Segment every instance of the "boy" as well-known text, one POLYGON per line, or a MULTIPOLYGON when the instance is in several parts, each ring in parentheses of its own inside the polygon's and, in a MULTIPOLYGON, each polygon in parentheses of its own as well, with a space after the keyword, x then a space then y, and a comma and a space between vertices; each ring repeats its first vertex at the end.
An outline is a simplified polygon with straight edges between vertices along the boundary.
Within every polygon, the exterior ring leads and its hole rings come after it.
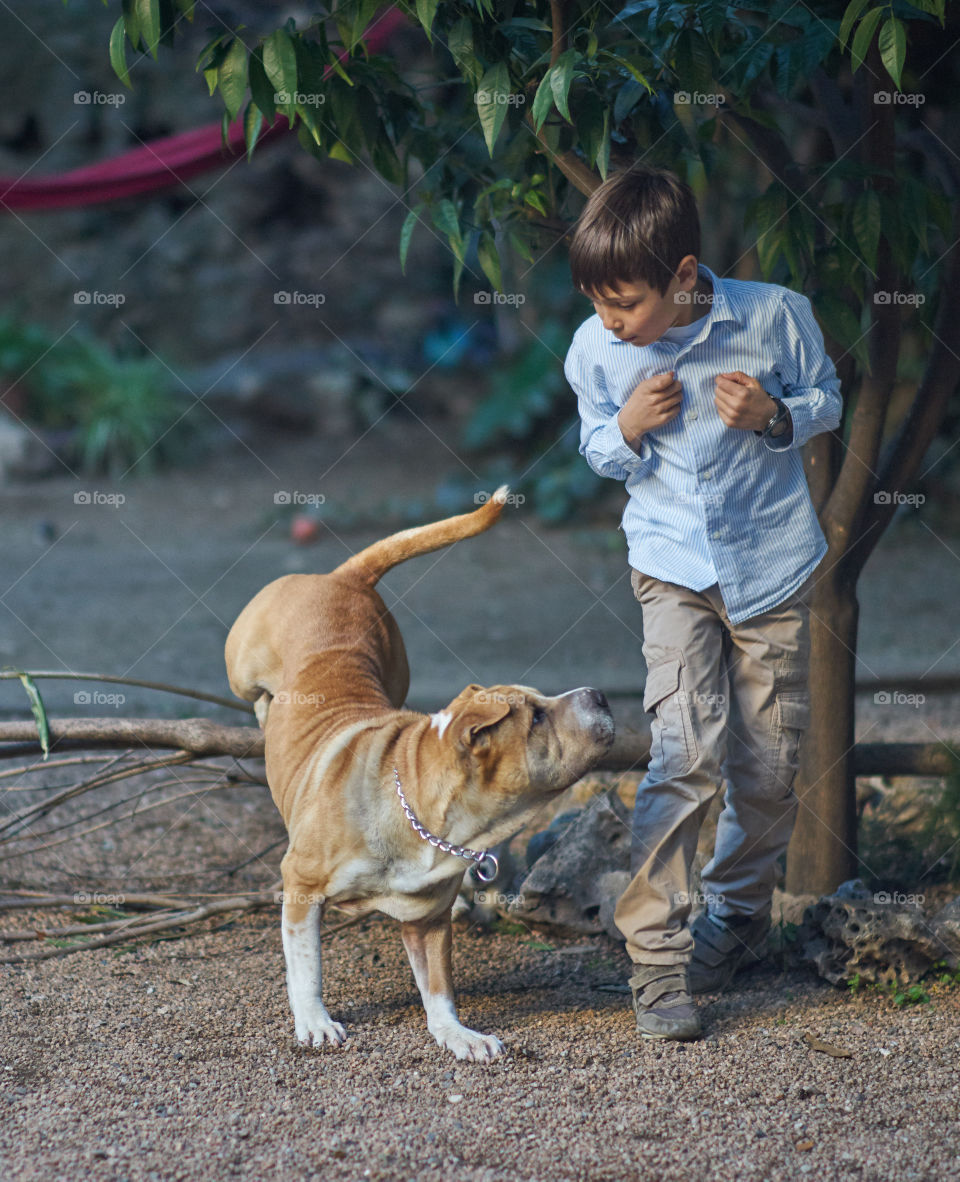
POLYGON ((582 454, 597 474, 626 482, 629 500, 621 523, 628 541, 633 590, 643 610, 644 708, 653 715, 651 757, 635 803, 632 844, 634 876, 614 915, 636 969, 630 981, 638 1031, 647 1038, 692 1039, 700 1035, 700 1017, 691 995, 721 988, 740 967, 760 959, 768 932, 776 860, 787 846, 797 810, 793 788, 799 742, 809 718, 807 587, 827 548, 807 490, 800 449, 812 435, 837 427, 840 416, 839 384, 806 298, 780 286, 719 278, 699 262, 700 223, 692 191, 671 174, 637 165, 608 179, 590 198, 575 228, 570 252, 574 285, 592 300, 595 312, 576 332, 564 368, 578 399, 582 454), (702 821, 724 778, 728 785, 713 857, 701 875, 708 908, 690 927, 690 870, 702 821))

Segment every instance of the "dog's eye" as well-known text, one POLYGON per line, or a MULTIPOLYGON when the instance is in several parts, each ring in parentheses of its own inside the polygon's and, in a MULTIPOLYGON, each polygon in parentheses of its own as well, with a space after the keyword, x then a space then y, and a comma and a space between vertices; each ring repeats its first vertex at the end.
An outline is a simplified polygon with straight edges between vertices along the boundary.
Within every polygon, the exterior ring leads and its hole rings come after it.
POLYGON ((546 711, 540 707, 535 707, 532 716, 532 725, 535 726, 544 721, 546 717, 546 711))

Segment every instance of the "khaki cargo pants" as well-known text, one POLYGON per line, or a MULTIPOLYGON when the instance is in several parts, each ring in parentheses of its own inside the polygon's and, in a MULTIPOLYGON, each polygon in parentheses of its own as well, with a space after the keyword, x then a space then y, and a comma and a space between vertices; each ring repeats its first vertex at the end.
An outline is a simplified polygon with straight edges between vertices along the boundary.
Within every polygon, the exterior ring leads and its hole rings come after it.
POLYGON ((812 579, 786 601, 740 624, 730 624, 717 585, 698 592, 633 571, 632 586, 643 612, 643 653, 648 669, 643 708, 653 715, 651 754, 647 774, 638 788, 632 829, 632 880, 616 907, 615 922, 626 938, 628 954, 637 963, 675 964, 688 962, 692 953, 690 875, 702 822, 724 779, 727 785, 724 808, 719 818, 714 855, 702 873, 702 890, 709 910, 721 916, 759 916, 770 910, 778 856, 787 848, 798 805, 793 791, 800 739, 809 721, 809 615, 806 599, 812 579))

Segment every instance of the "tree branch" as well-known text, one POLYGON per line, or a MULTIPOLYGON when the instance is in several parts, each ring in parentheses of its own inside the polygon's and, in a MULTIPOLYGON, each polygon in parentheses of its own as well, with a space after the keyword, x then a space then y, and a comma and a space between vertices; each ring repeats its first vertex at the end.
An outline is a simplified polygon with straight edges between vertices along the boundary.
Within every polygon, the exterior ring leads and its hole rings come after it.
POLYGON ((561 54, 565 51, 566 43, 565 17, 563 0, 550 0, 551 24, 552 37, 550 67, 554 65, 561 54))
MULTIPOLYGON (((877 486, 877 468, 888 406, 896 379, 901 336, 901 307, 891 296, 899 287, 897 270, 887 239, 881 235, 878 247, 874 293, 886 293, 887 301, 872 304, 869 340, 869 371, 863 375, 852 420, 847 449, 835 485, 820 516, 829 543, 844 553, 861 534, 871 494, 877 486)), ((894 192, 895 132, 893 105, 873 104, 870 72, 865 69, 858 84, 857 103, 861 121, 870 125, 863 139, 863 163, 874 173, 868 183, 871 190, 883 197, 894 192)), ((874 46, 870 63, 876 77, 882 69, 878 51, 874 46)))
POLYGON ((953 225, 954 244, 950 249, 950 259, 939 296, 937 314, 933 328, 933 342, 926 369, 908 414, 887 451, 880 469, 878 484, 890 497, 886 503, 868 505, 865 522, 879 525, 858 548, 854 559, 857 572, 861 570, 883 530, 897 509, 893 494, 902 491, 915 474, 941 423, 960 376, 960 249, 956 243, 960 233, 960 216, 953 225))
MULTIPOLYGON (((254 727, 229 727, 198 718, 184 720, 92 718, 88 719, 53 719, 49 721, 51 750, 116 748, 136 746, 173 748, 197 756, 232 756, 236 758, 256 758, 264 756, 263 734, 254 727)), ((16 753, 22 753, 22 745, 27 744, 30 751, 39 749, 36 725, 33 721, 1 721, 0 726, 0 743, 21 744, 16 753)), ((0 747, 0 757, 6 757, 11 751, 0 747)))

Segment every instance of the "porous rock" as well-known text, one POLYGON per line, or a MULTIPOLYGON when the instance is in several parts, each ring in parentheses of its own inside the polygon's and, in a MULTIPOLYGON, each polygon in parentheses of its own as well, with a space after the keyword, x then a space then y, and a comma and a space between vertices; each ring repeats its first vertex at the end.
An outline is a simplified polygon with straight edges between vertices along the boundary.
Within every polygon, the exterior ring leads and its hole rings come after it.
POLYGON ((613 912, 617 899, 629 880, 630 860, 630 815, 614 789, 595 798, 571 821, 557 839, 531 867, 509 911, 532 922, 545 923, 578 934, 596 934, 605 931, 617 940, 623 938, 613 923, 613 912))
POLYGON ((935 917, 928 917, 918 902, 888 892, 855 890, 845 883, 835 894, 821 898, 807 910, 798 935, 803 958, 814 965, 821 976, 835 984, 843 984, 856 977, 865 982, 909 984, 918 981, 941 961, 954 969, 960 962, 960 913, 950 905, 935 917))

